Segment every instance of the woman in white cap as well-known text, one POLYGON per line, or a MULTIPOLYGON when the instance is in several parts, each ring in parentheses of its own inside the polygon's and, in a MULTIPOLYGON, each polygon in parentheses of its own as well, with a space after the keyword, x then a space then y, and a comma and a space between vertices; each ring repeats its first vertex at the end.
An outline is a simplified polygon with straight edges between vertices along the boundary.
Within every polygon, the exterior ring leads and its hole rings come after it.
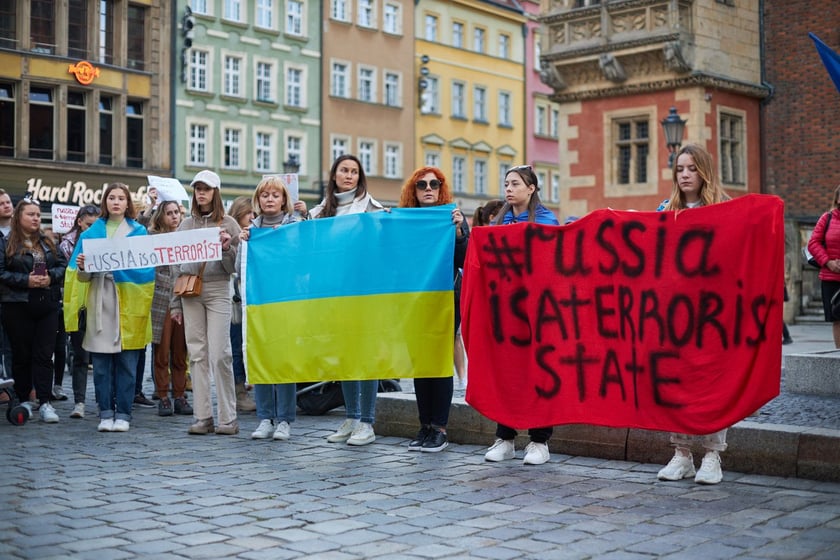
POLYGON ((236 402, 229 328, 231 318, 230 277, 235 271, 236 254, 239 241, 240 227, 232 217, 226 215, 221 197, 219 175, 209 170, 198 172, 190 185, 193 189, 191 213, 179 226, 178 231, 219 227, 222 247, 222 260, 176 266, 176 277, 185 274, 196 274, 202 277, 201 293, 196 297, 183 298, 174 295, 171 306, 171 315, 175 322, 184 322, 193 388, 193 408, 195 421, 187 431, 191 434, 213 434, 233 435, 239 432, 236 411, 236 402), (214 426, 213 411, 211 400, 211 376, 215 381, 218 411, 218 424, 214 426))

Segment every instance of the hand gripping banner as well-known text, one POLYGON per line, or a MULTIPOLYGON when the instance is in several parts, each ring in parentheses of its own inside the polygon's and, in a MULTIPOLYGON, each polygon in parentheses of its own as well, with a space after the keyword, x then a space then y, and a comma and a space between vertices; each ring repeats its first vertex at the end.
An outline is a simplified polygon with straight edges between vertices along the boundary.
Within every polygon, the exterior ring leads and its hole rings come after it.
POLYGON ((567 226, 523 224, 474 228, 465 265, 462 299, 463 335, 469 359, 467 401, 488 418, 518 429, 574 423, 662 430, 705 435, 735 424, 778 395, 780 387, 784 258, 783 202, 774 196, 748 195, 722 204, 676 212, 643 212, 598 210, 567 226))

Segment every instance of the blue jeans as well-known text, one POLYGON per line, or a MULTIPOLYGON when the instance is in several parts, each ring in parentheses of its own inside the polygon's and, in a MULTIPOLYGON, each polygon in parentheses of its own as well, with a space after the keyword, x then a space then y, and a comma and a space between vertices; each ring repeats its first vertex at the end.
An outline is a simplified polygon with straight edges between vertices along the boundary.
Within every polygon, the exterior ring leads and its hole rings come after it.
POLYGON ((346 416, 349 419, 357 419, 365 423, 373 424, 375 416, 375 407, 379 381, 377 380, 366 380, 364 381, 342 381, 341 386, 345 402, 346 416))
POLYGON ((284 384, 254 384, 254 396, 257 417, 261 420, 269 419, 274 420, 278 423, 284 421, 290 423, 294 422, 296 415, 296 383, 286 383, 284 384))
POLYGON ((230 336, 232 352, 232 358, 234 379, 235 385, 245 384, 246 378, 243 353, 243 343, 242 324, 230 324, 230 336))
POLYGON ((91 353, 94 377, 94 384, 96 400, 100 410, 100 419, 113 419, 130 421, 133 401, 134 397, 136 370, 141 350, 124 350, 116 354, 91 353))

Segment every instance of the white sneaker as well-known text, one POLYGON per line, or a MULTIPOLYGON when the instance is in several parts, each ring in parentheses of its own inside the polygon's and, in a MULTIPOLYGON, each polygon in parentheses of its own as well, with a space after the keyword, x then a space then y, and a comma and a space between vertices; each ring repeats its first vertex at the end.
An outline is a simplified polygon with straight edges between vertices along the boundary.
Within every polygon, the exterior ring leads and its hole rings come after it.
POLYGON ((336 432, 326 438, 328 442, 335 443, 346 442, 352 434, 358 422, 358 420, 347 418, 336 432))
POLYGON ((277 426, 273 434, 273 440, 288 440, 290 437, 290 425, 285 421, 281 421, 277 426))
POLYGON ((111 418, 101 420, 98 426, 98 432, 112 432, 114 427, 114 420, 111 418))
POLYGON ((53 398, 55 400, 61 400, 59 401, 67 400, 68 398, 62 387, 59 385, 54 385, 52 392, 53 398))
POLYGON ((549 461, 550 455, 548 447, 546 443, 540 443, 531 441, 525 448, 525 456, 522 464, 531 465, 540 465, 549 461))
POLYGON ((513 440, 496 439, 493 445, 489 448, 485 454, 485 460, 495 462, 511 459, 515 458, 515 449, 513 440))
POLYGON ((112 431, 115 432, 128 432, 130 427, 130 422, 122 419, 115 419, 112 431))
POLYGON ((676 481, 691 477, 695 475, 695 469, 693 461, 693 457, 690 453, 686 456, 676 452, 668 464, 659 471, 657 476, 659 480, 676 481))
POLYGON ((75 404, 73 410, 70 415, 70 418, 84 418, 85 412, 85 403, 80 402, 75 404))
POLYGON ((40 408, 39 412, 40 418, 43 422, 48 423, 59 423, 59 417, 54 409, 50 403, 44 403, 40 408))
POLYGON ((254 432, 252 432, 251 437, 253 439, 267 439, 271 437, 273 433, 275 428, 272 420, 268 419, 263 419, 258 426, 254 432))
POLYGON ((708 451, 702 460, 700 468, 697 472, 695 478, 695 482, 699 484, 711 485, 720 483, 722 479, 721 459, 718 452, 714 451, 708 451))
POLYGON ((372 443, 376 438, 372 425, 364 422, 359 422, 353 430, 351 435, 347 441, 347 445, 362 446, 372 443))

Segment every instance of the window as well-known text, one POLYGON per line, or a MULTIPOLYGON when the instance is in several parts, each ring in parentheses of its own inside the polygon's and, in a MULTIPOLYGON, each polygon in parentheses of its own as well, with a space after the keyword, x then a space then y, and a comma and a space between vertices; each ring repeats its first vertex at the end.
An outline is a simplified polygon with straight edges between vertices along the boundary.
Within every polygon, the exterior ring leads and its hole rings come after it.
POLYGON ((14 86, 9 83, 0 83, 0 156, 14 157, 15 135, 17 127, 17 120, 15 117, 15 109, 14 86))
POLYGON ((189 71, 189 89, 196 91, 209 91, 208 78, 208 64, 209 52, 192 48, 189 54, 190 58, 189 71))
POLYGON ((143 168, 144 145, 143 141, 144 133, 143 102, 139 101, 129 101, 126 106, 126 166, 133 168, 143 168))
POLYGON ((424 165, 434 167, 440 167, 440 152, 426 152, 424 160, 424 165))
POLYGON ((559 137, 559 110, 552 107, 551 112, 551 116, 549 124, 549 135, 553 138, 559 137))
POLYGON ((486 103, 486 90, 484 87, 476 86, 474 87, 473 112, 473 120, 481 122, 487 122, 486 103))
POLYGON ((546 112, 547 110, 545 106, 537 106, 535 112, 535 134, 541 136, 546 136, 546 112))
POLYGON ((498 116, 499 124, 503 126, 512 126, 512 114, 511 116, 512 107, 511 94, 508 92, 499 92, 498 107, 499 114, 498 116))
POLYGON ((99 62, 105 64, 112 64, 114 55, 114 9, 112 0, 101 0, 99 14, 99 62))
POLYGON ((398 74, 390 72, 386 72, 385 77, 385 97, 384 101, 387 106, 398 107, 401 105, 400 100, 400 77, 398 74))
POLYGON ((550 199, 554 202, 559 202, 560 198, 560 176, 556 173, 552 173, 551 180, 550 199))
POLYGON ((474 28, 473 45, 473 51, 480 53, 485 53, 485 30, 482 28, 474 28))
POLYGON ((331 17, 336 20, 343 21, 349 21, 348 6, 348 0, 332 0, 332 6, 331 17))
POLYGON ((467 118, 466 109, 466 84, 462 82, 456 81, 452 83, 452 97, 451 101, 452 107, 452 116, 458 118, 467 118))
POLYGON ((257 101, 270 103, 275 102, 273 78, 273 64, 261 61, 257 61, 256 66, 256 97, 257 101))
POLYGON ((349 67, 347 63, 335 62, 332 64, 331 81, 331 94, 334 96, 339 97, 350 98, 349 78, 349 67))
POLYGON ((285 105, 293 107, 304 107, 303 101, 304 69, 293 67, 286 68, 286 90, 285 105))
POLYGON ((593 6, 600 4, 600 0, 575 0, 575 4, 574 7, 576 8, 580 8, 584 7, 593 6))
POLYGON ((222 164, 225 169, 241 169, 242 165, 241 161, 242 145, 241 146, 243 132, 240 128, 224 128, 223 135, 223 160, 222 164))
POLYGON ((368 176, 376 175, 375 155, 376 145, 374 141, 368 140, 360 140, 358 154, 360 160, 363 168, 368 176))
POLYGON ((359 26, 364 27, 371 28, 375 27, 374 8, 374 4, 373 0, 358 0, 358 18, 357 22, 359 26))
POLYGON ((236 97, 242 97, 243 93, 241 87, 241 75, 243 59, 239 56, 225 55, 224 60, 224 65, 223 94, 227 96, 236 97))
POLYGON ((542 188, 544 192, 547 190, 546 175, 547 174, 543 171, 538 171, 536 172, 538 183, 538 185, 542 188))
POLYGON ((743 118, 732 114, 720 113, 720 153, 721 179, 724 183, 733 184, 745 184, 743 165, 744 160, 743 145, 743 118))
POLYGON ((436 16, 430 15, 425 15, 425 33, 424 38, 428 41, 437 41, 437 30, 438 20, 436 16))
POLYGON ((100 96, 99 107, 99 163, 103 165, 111 165, 113 161, 113 106, 114 98, 109 96, 100 96))
POLYGON ((401 147, 397 144, 385 144, 384 176, 387 178, 400 178, 401 174, 400 164, 401 158, 401 147))
POLYGON ((466 169, 466 158, 462 156, 454 156, 452 166, 452 183, 454 192, 465 192, 466 179, 465 175, 466 169))
POLYGON ((132 32, 127 34, 127 67, 138 70, 145 70, 145 60, 146 56, 145 52, 146 20, 146 9, 141 6, 129 4, 128 9, 128 27, 132 32))
POLYGON ((539 32, 535 31, 533 35, 533 53, 534 57, 533 62, 535 71, 539 71, 541 66, 541 36, 539 32))
POLYGON ((303 4, 301 1, 287 0, 286 5, 286 21, 285 32, 290 35, 303 36, 303 4))
POLYGON ((498 166, 499 174, 499 192, 504 193, 504 183, 507 170, 514 166, 510 161, 501 161, 498 166))
MULTIPOLYGON (((88 59, 88 33, 87 8, 88 2, 85 0, 70 0, 68 6, 68 56, 71 58, 84 59, 88 59)), ((1 29, 0 35, 6 36, 1 29)), ((0 20, 2 20, 3 15, 0 15, 0 20)))
POLYGON ((52 89, 35 87, 31 87, 29 95, 29 157, 39 159, 54 159, 54 131, 55 127, 54 118, 54 93, 52 89))
POLYGON ((383 24, 383 30, 388 33, 395 34, 401 33, 401 12, 399 4, 391 3, 386 3, 384 7, 383 24))
POLYGON ((208 165, 207 154, 208 126, 204 124, 189 124, 188 161, 191 166, 204 166, 208 165))
POLYGON ((376 102, 376 78, 374 69, 367 67, 360 67, 358 71, 358 96, 359 100, 367 102, 376 102))
POLYGON ((255 137, 255 167, 258 172, 269 172, 274 170, 273 159, 274 159, 273 150, 273 133, 266 131, 257 131, 255 137))
POLYGON ((292 158, 299 163, 301 171, 304 167, 303 163, 303 137, 296 135, 288 135, 286 139, 286 161, 290 161, 292 158))
POLYGON ((241 11, 242 7, 242 0, 224 0, 223 13, 223 18, 231 21, 238 22, 242 21, 242 15, 241 11))
POLYGON ((427 86, 422 95, 422 102, 421 113, 426 114, 440 114, 440 102, 439 81, 437 77, 427 77, 427 86))
POLYGON ((191 4, 192 6, 192 10, 194 13, 205 14, 209 14, 208 9, 208 0, 192 0, 191 4))
POLYGON ((274 18, 274 0, 256 0, 256 26, 265 29, 275 29, 274 18))
POLYGON ((503 34, 499 34, 498 57, 506 59, 510 58, 510 49, 511 39, 509 35, 503 34))
POLYGON ((67 116, 66 139, 66 161, 83 162, 86 160, 86 127, 87 117, 85 93, 77 91, 67 91, 67 116))
POLYGON ((30 5, 31 14, 30 21, 31 48, 33 52, 48 54, 55 54, 55 21, 56 17, 54 0, 31 0, 30 5))
POLYGON ((649 146, 649 125, 647 117, 640 117, 615 120, 615 128, 617 163, 617 171, 616 182, 620 184, 647 183, 649 146))
POLYGON ((333 136, 331 140, 331 160, 333 161, 343 154, 349 153, 348 149, 349 145, 349 138, 342 136, 333 136))
POLYGON ((452 33, 452 46, 456 48, 464 48, 464 27, 463 23, 457 22, 453 22, 452 33))
POLYGON ((485 194, 487 191, 487 161, 479 159, 474 162, 474 190, 475 194, 485 194))
POLYGON ((4 2, 0 4, 0 47, 13 49, 17 47, 16 20, 16 2, 4 2))

